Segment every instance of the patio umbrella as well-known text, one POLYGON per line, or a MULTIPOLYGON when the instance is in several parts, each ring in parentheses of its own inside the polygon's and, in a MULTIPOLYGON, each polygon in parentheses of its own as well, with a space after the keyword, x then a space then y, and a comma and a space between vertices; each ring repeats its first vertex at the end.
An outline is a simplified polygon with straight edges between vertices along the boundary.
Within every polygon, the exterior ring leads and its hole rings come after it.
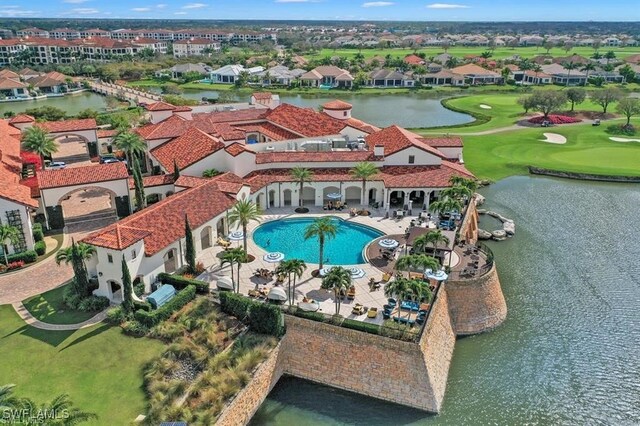
POLYGON ((397 240, 391 239, 383 239, 378 242, 379 246, 386 249, 393 249, 397 247, 398 247, 399 243, 397 240))
POLYGON ((445 281, 448 277, 448 276, 443 270, 439 270, 435 272, 434 272, 430 269, 426 269, 425 272, 425 277, 429 279, 432 279, 438 281, 445 281))
POLYGON ((333 268, 333 266, 323 267, 319 272, 320 276, 323 277, 327 275, 333 268))
POLYGON ((363 269, 355 267, 349 268, 349 270, 351 277, 353 279, 363 278, 365 275, 365 273, 363 269))
POLYGON ((341 193, 330 193, 326 195, 326 198, 333 200, 337 200, 342 198, 342 197, 341 193))
POLYGON ((219 277, 216 284, 219 289, 233 290, 234 288, 233 282, 232 282, 231 278, 227 276, 219 277))
POLYGON ((287 299, 287 295, 284 289, 280 287, 275 287, 271 288, 267 296, 268 300, 281 301, 286 301, 287 299))
POLYGON ((263 260, 269 263, 277 263, 281 261, 285 258, 284 254, 280 252, 272 252, 268 253, 263 256, 263 260))
POLYGON ((228 235, 228 239, 231 241, 242 241, 244 238, 244 233, 241 231, 233 231, 228 235))

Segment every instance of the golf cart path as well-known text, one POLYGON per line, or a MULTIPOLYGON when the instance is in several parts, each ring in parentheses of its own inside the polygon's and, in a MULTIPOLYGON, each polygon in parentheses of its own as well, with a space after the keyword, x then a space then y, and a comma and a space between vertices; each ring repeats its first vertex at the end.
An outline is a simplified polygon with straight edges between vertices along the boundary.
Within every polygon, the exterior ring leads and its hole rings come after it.
MULTIPOLYGON (((465 136, 480 136, 494 134, 504 132, 520 130, 527 129, 538 128, 543 129, 539 126, 524 126, 517 124, 513 124, 513 125, 476 132, 436 132, 438 131, 420 133, 423 135, 439 134, 443 134, 465 136)), ((587 124, 593 124, 594 120, 585 120, 575 123, 566 123, 566 124, 551 126, 556 127, 561 126, 562 128, 570 126, 582 125, 587 124)), ((617 119, 606 120, 608 121, 612 121, 617 119)))

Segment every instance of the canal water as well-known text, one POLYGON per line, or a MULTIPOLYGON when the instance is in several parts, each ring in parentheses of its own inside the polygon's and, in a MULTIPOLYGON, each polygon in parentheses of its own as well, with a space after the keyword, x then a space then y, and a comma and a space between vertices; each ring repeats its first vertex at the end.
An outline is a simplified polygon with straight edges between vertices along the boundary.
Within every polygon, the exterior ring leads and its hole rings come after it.
POLYGON ((74 115, 83 110, 89 108, 99 111, 106 109, 106 102, 103 96, 90 92, 83 92, 76 95, 29 101, 7 102, 0 103, 0 118, 6 112, 11 111, 15 113, 21 113, 28 109, 37 107, 46 106, 58 107, 66 111, 69 116, 74 115))
MULTIPOLYGON (((487 207, 515 220, 518 232, 514 238, 490 244, 496 256, 499 273, 509 312, 504 324, 493 332, 457 340, 442 412, 436 416, 292 378, 281 380, 252 420, 252 425, 437 425, 589 424, 640 425, 640 231, 639 227, 640 185, 596 183, 533 177, 512 177, 480 190, 487 198, 487 207)), ((483 218, 481 226, 492 230, 497 223, 483 218)))

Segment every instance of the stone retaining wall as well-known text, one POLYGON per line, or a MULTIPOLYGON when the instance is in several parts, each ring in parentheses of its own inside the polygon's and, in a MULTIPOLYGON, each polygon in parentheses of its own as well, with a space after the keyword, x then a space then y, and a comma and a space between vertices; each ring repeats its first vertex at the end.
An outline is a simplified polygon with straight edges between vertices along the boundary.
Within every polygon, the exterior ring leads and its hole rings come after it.
POLYGON ((460 223, 459 236, 460 240, 464 240, 469 244, 475 244, 478 239, 478 215, 475 196, 467 207, 467 211, 461 224, 460 223))
POLYGON ((628 183, 640 183, 640 177, 636 176, 627 176, 605 175, 571 172, 547 169, 530 166, 529 171, 530 174, 541 175, 564 178, 595 181, 617 182, 628 183))
POLYGON ((446 292, 448 299, 449 313, 454 331, 459 336, 481 333, 492 329, 499 325, 506 319, 507 309, 495 265, 485 274, 479 278, 460 280, 450 280, 445 283, 446 292))

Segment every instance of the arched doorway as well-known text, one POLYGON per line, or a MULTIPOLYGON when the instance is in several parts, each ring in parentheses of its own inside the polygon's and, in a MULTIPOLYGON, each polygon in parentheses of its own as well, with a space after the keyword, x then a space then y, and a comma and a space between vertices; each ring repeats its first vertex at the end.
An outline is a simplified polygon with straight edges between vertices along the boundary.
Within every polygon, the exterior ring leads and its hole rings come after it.
POLYGON ((316 192, 315 188, 311 187, 304 187, 302 195, 302 204, 305 205, 315 205, 316 192))
POLYGON ((164 268, 166 273, 174 273, 177 268, 177 250, 175 249, 169 249, 171 250, 167 251, 163 257, 164 263, 164 268))
POLYGON ((209 226, 205 226, 200 233, 200 237, 201 247, 202 250, 212 247, 212 228, 209 226))
POLYGON ((89 186, 85 188, 73 190, 61 198, 58 204, 62 207, 62 213, 65 226, 83 227, 82 229, 90 230, 105 226, 117 220, 116 195, 113 191, 100 187, 89 186))
POLYGON ((368 192, 368 196, 369 204, 372 204, 376 202, 377 198, 377 189, 375 188, 371 188, 368 192))
POLYGON ((423 205, 425 200, 425 191, 419 190, 415 190, 410 192, 409 199, 413 202, 413 206, 418 206, 416 207, 422 208, 423 205))
POLYGON ((405 195, 404 191, 392 191, 390 194, 390 206, 393 208, 403 207, 404 205, 404 201, 405 195))
POLYGON ((107 281, 109 290, 111 296, 110 299, 115 302, 121 302, 123 299, 122 290, 122 286, 118 282, 111 280, 107 281))
POLYGON ((52 154, 52 160, 65 162, 67 164, 81 163, 85 162, 89 164, 92 155, 98 157, 97 146, 94 142, 90 150, 90 143, 86 138, 80 135, 70 134, 66 134, 52 137, 57 147, 57 151, 52 154))
POLYGON ((326 204, 330 201, 334 203, 339 200, 339 201, 343 201, 342 198, 341 198, 337 200, 334 198, 328 198, 328 195, 331 194, 336 193, 340 194, 341 193, 340 189, 336 186, 328 186, 323 189, 323 205, 328 205, 326 204))
POLYGON ((219 238, 223 237, 227 234, 227 230, 226 221, 224 217, 220 218, 216 224, 216 228, 217 236, 219 238))
POLYGON ((283 192, 283 205, 286 206, 291 206, 292 204, 292 190, 288 189, 285 189, 283 192))
POLYGON ((345 189, 345 201, 350 205, 358 205, 362 203, 361 200, 361 195, 362 191, 360 187, 354 186, 350 186, 345 189))
POLYGON ((258 193, 256 199, 256 204, 260 209, 264 209, 264 196, 262 193, 258 193))
POLYGON ((275 207, 275 202, 276 194, 275 190, 269 190, 268 195, 268 203, 269 207, 275 207))

